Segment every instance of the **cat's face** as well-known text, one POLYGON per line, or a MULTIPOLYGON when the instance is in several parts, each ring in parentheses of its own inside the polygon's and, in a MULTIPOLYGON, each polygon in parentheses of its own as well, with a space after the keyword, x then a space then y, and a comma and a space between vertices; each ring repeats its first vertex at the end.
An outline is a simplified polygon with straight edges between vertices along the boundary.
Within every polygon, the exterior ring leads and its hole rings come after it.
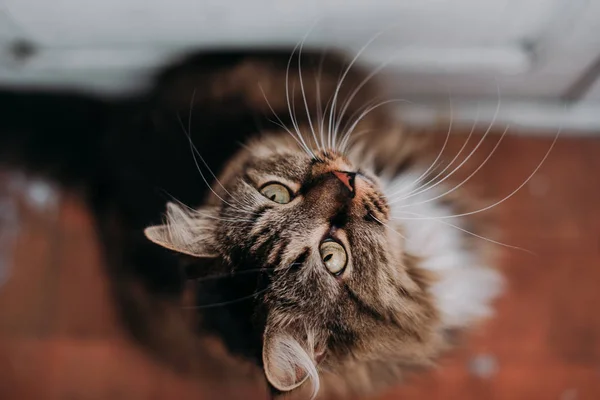
POLYGON ((428 357, 428 347, 437 315, 424 288, 424 277, 415 276, 408 265, 412 261, 404 255, 401 226, 391 228, 390 209, 378 178, 348 158, 330 151, 314 151, 315 157, 309 155, 287 139, 267 138, 252 143, 233 160, 214 186, 215 192, 204 207, 194 211, 187 211, 174 205, 169 205, 168 224, 147 229, 147 234, 150 239, 168 248, 196 256, 222 258, 226 264, 241 268, 261 268, 269 279, 256 304, 265 314, 263 341, 263 357, 265 372, 270 383, 279 390, 288 391, 298 386, 308 377, 318 382, 317 366, 333 372, 340 371, 357 361, 372 362, 394 359, 401 363, 421 362, 428 357))

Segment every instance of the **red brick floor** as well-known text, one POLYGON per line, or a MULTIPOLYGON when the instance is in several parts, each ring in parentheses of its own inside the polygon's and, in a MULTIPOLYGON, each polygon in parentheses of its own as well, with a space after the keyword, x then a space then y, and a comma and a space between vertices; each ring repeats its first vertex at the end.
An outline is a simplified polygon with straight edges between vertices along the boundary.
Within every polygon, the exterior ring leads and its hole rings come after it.
MULTIPOLYGON (((498 304, 498 316, 472 334, 466 344, 443 359, 437 370, 410 378, 407 383, 380 396, 379 400, 406 399, 555 399, 559 400, 600 399, 600 140, 588 138, 566 139, 559 140, 550 157, 529 184, 495 210, 504 233, 502 241, 532 251, 507 250, 502 266, 509 281, 508 291, 498 304)), ((208 394, 211 383, 191 381, 159 364, 130 343, 117 324, 90 218, 81 203, 71 196, 47 190, 43 185, 24 185, 12 175, 0 173, 0 258, 0 399, 199 399, 216 397, 208 394)), ((469 181, 470 188, 490 197, 502 198, 516 188, 535 167, 550 145, 550 139, 512 136, 506 138, 484 168, 469 181)), ((489 152, 498 136, 486 140, 469 164, 476 167, 489 152)), ((452 138, 445 159, 451 158, 466 138, 458 134, 452 138)), ((222 391, 222 399, 250 390, 240 382, 239 387, 222 391)), ((245 398, 261 398, 249 391, 245 398)))

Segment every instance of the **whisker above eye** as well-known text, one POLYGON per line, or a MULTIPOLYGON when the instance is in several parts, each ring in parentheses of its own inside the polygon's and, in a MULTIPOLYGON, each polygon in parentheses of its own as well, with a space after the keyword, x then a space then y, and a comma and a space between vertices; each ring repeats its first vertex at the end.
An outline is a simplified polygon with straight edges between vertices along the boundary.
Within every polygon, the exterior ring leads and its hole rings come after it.
MULTIPOLYGON (((321 149, 312 121, 304 88, 304 85, 302 73, 302 52, 304 44, 310 33, 316 24, 316 20, 313 25, 303 38, 299 48, 298 57, 298 69, 299 81, 301 89, 301 93, 304 104, 309 126, 315 143, 315 144, 320 152, 321 149)), ((314 153, 312 157, 315 157, 314 153)))
POLYGON ((337 132, 334 131, 334 119, 337 123, 336 110, 337 100, 343 83, 346 77, 352 68, 360 57, 368 47, 371 44, 380 36, 385 32, 380 31, 371 38, 357 53, 343 72, 339 80, 333 95, 332 104, 330 111, 329 117, 328 134, 328 146, 331 150, 336 148, 336 137, 337 132))
POLYGON ((261 85, 259 83, 259 88, 267 105, 271 112, 278 121, 273 121, 269 119, 269 123, 270 122, 282 128, 286 132, 299 144, 300 148, 304 151, 310 156, 315 156, 306 145, 306 144, 301 142, 295 134, 285 125, 281 119, 277 114, 271 105, 261 85))
POLYGON ((293 108, 295 107, 294 95, 292 90, 292 99, 290 104, 289 81, 289 72, 292 60, 299 46, 304 43, 305 38, 295 46, 291 53, 286 67, 285 80, 285 92, 288 111, 290 117, 295 131, 299 139, 302 143, 307 153, 313 157, 317 157, 307 144, 299 128, 295 114, 295 108, 293 112, 293 108))
MULTIPOLYGON (((192 149, 200 159, 211 175, 219 185, 226 193, 230 194, 224 186, 223 186, 214 173, 202 156, 192 140, 191 135, 192 113, 195 100, 196 93, 196 89, 194 89, 192 95, 190 102, 189 112, 188 119, 188 127, 187 132, 183 129, 184 133, 186 133, 189 142, 192 149)), ((180 124, 183 128, 182 122, 180 117, 179 120, 180 124)))
POLYGON ((391 99, 382 101, 368 108, 361 113, 347 130, 345 128, 345 132, 341 142, 344 146, 340 146, 340 152, 343 153, 347 151, 346 144, 354 130, 361 121, 370 113, 376 109, 385 105, 398 102, 413 104, 415 104, 410 101, 405 99, 391 99))
POLYGON ((325 57, 326 53, 323 51, 319 64, 317 74, 315 78, 316 99, 317 124, 319 131, 319 135, 320 143, 318 142, 320 150, 326 148, 324 141, 324 114, 326 114, 331 98, 327 101, 324 112, 322 109, 321 94, 321 84, 322 70, 325 57))
POLYGON ((226 215, 225 217, 215 216, 200 211, 188 206, 176 199, 174 199, 179 205, 187 209, 191 212, 195 214, 197 214, 203 217, 216 220, 230 222, 252 222, 252 220, 239 218, 230 218, 226 215))
MULTIPOLYGON (((207 180, 198 163, 196 153, 206 166, 209 171, 218 182, 218 180, 206 163, 193 143, 190 132, 186 131, 180 116, 178 114, 178 120, 181 126, 184 133, 187 137, 189 142, 192 153, 193 160, 199 173, 200 173, 202 179, 212 193, 219 199, 224 203, 228 205, 233 208, 237 207, 228 202, 224 199, 213 189, 211 184, 207 180)), ((249 212, 241 209, 238 211, 247 213, 249 212)), ((224 188, 227 193, 229 192, 224 188)), ((222 186, 220 182, 218 183, 222 186)))
MULTIPOLYGON (((376 68, 370 73, 358 84, 350 95, 345 101, 343 106, 339 114, 337 121, 335 125, 335 133, 339 132, 339 127, 348 108, 358 93, 372 78, 378 74, 387 66, 394 61, 397 55, 395 55, 387 61, 382 63, 381 65, 376 68)), ((343 147, 338 151, 342 151, 343 147)))

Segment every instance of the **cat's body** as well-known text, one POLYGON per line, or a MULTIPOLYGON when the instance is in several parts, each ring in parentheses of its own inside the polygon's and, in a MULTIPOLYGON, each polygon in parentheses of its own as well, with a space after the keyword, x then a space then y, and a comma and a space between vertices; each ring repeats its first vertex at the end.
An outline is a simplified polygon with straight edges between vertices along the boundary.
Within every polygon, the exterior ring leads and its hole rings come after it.
POLYGON ((34 94, 0 93, 3 110, 10 110, 0 123, 0 161, 48 173, 71 188, 80 188, 95 213, 115 291, 126 322, 134 335, 177 363, 195 364, 189 351, 199 333, 214 335, 224 341, 229 352, 262 367, 270 384, 279 391, 293 390, 310 377, 313 390, 320 381, 322 393, 366 394, 397 381, 406 369, 429 365, 448 345, 448 332, 466 327, 485 317, 501 283, 497 273, 485 266, 477 247, 469 247, 464 233, 430 218, 454 213, 453 203, 444 196, 443 184, 427 192, 420 187, 432 176, 419 166, 425 161, 416 137, 400 130, 393 118, 393 104, 377 105, 386 99, 364 73, 338 57, 306 52, 299 58, 285 52, 211 53, 192 57, 160 74, 152 92, 137 99, 115 102, 34 94), (185 280, 184 267, 198 276, 196 334, 186 331, 186 316, 178 301, 185 280), (161 226, 166 202, 174 200, 197 210, 171 205, 166 226, 161 226), (147 237, 167 248, 191 256, 183 259, 145 239, 143 229, 152 225, 147 237), (42 136, 50 148, 41 149, 42 136), (231 275, 226 279, 205 277, 231 275))

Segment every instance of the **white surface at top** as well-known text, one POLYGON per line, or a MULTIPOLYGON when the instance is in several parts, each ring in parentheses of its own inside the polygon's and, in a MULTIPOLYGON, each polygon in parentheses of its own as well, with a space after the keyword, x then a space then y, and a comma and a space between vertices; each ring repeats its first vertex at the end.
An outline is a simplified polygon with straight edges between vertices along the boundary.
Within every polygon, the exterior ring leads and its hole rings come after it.
MULTIPOLYGON (((600 54, 600 0, 236 0, 0 0, 0 85, 59 87, 71 87, 111 94, 126 94, 143 88, 156 69, 178 55, 190 50, 227 47, 294 46, 306 36, 306 46, 342 48, 353 55, 378 34, 362 54, 361 61, 374 67, 389 63, 384 72, 389 78, 389 89, 395 95, 447 99, 449 94, 495 102, 499 88, 504 98, 540 102, 557 101, 600 54), (37 46, 32 56, 24 60, 15 59, 11 48, 17 40, 24 40, 37 46)), ((595 88, 588 99, 600 99, 595 88)))

